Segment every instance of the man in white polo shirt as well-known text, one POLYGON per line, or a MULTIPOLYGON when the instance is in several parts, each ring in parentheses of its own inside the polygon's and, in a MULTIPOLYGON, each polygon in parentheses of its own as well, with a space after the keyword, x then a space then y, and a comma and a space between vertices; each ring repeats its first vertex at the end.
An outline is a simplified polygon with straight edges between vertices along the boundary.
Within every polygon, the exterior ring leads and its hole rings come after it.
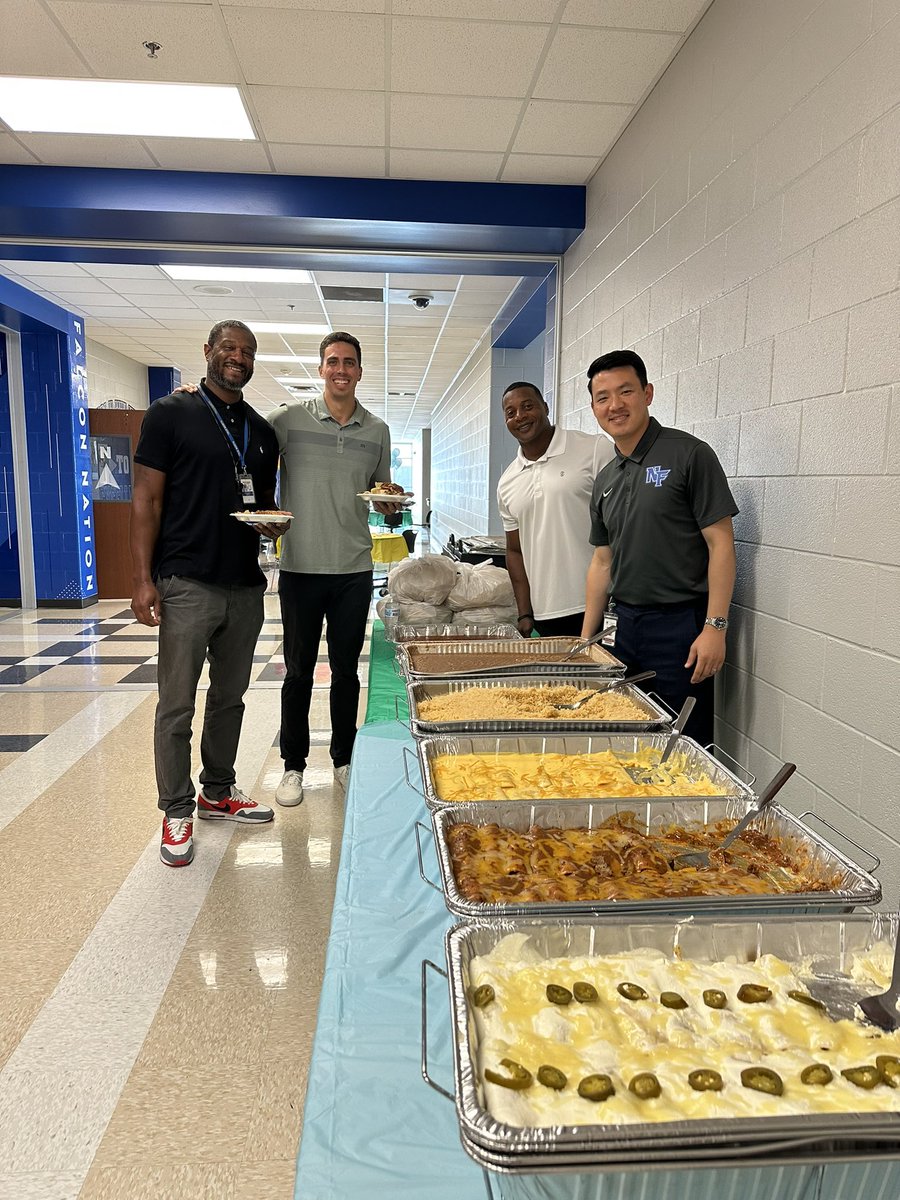
POLYGON ((521 381, 509 385, 501 399, 507 428, 520 445, 517 456, 498 481, 498 505, 506 534, 507 564, 517 603, 519 632, 528 637, 535 629, 541 636, 580 635, 583 621, 586 575, 593 551, 590 542, 590 505, 593 483, 599 469, 613 459, 613 445, 606 437, 555 427, 550 420, 548 407, 536 385, 521 381))

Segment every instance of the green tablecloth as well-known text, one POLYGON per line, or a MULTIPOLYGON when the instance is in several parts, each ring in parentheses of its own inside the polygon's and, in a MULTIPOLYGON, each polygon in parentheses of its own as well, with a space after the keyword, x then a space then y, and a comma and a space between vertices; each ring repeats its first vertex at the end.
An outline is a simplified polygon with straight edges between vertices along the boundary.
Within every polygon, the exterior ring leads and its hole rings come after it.
POLYGON ((386 639, 383 622, 376 620, 373 626, 370 649, 368 696, 365 724, 394 720, 398 714, 395 705, 395 697, 404 697, 399 712, 405 718, 406 713, 405 696, 405 683, 394 670, 394 644, 386 639))

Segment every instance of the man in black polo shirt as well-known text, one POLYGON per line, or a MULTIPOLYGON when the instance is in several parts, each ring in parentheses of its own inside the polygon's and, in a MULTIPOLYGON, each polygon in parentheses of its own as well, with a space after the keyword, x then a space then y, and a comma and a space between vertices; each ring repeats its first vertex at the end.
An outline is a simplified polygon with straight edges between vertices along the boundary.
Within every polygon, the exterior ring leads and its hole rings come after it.
POLYGON ((600 426, 615 442, 615 458, 599 472, 593 486, 591 543, 596 547, 588 570, 584 637, 600 629, 608 599, 614 600, 617 623, 615 652, 630 668, 655 670, 654 690, 673 707, 680 708, 688 694, 698 700, 685 732, 704 745, 714 740, 714 677, 724 663, 729 608, 736 575, 732 518, 738 511, 718 458, 706 443, 677 429, 662 427, 648 412, 654 394, 642 359, 632 351, 618 350, 594 360, 587 372, 593 412, 600 426))
POLYGON ((258 564, 259 531, 277 537, 285 528, 242 524, 229 514, 246 509, 273 508, 278 452, 277 439, 270 425, 242 399, 242 389, 253 375, 256 337, 241 321, 224 321, 214 326, 204 347, 208 373, 196 393, 171 395, 153 402, 144 419, 135 458, 131 527, 134 591, 131 609, 140 623, 160 627, 154 749, 160 808, 164 812, 160 857, 169 866, 185 866, 193 859, 194 790, 191 779, 191 725, 201 670, 208 657, 210 670, 201 744, 201 791, 196 803, 199 818, 255 823, 272 820, 273 810, 251 800, 235 786, 235 762, 254 650, 263 619, 265 581, 258 564))

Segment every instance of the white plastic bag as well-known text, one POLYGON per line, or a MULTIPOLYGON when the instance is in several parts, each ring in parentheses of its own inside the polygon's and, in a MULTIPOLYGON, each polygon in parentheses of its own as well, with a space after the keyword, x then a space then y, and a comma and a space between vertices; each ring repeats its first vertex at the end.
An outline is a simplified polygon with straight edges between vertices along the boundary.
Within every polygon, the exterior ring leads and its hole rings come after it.
POLYGON ((412 601, 438 606, 444 605, 450 590, 456 582, 457 564, 444 555, 426 555, 418 558, 407 558, 393 566, 389 573, 389 590, 395 602, 412 601))
POLYGON ((461 611, 476 608, 501 607, 506 609, 514 607, 515 603, 511 580, 507 571, 488 562, 473 565, 462 563, 457 564, 457 578, 445 601, 456 611, 461 611))
POLYGON ((511 608, 499 607, 483 607, 462 610, 454 615, 453 622, 454 626, 482 626, 509 625, 516 626, 517 614, 515 607, 511 608))
POLYGON ((452 617, 452 610, 444 606, 438 606, 416 601, 405 601, 399 602, 395 600, 393 606, 393 614, 396 624, 417 626, 448 623, 452 617))

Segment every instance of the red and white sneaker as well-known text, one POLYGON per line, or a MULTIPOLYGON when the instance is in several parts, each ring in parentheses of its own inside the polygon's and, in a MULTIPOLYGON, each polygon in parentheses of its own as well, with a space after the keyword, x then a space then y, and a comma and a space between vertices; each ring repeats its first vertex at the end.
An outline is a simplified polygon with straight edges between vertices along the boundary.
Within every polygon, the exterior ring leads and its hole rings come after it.
POLYGON ((189 864, 194 856, 192 833, 193 821, 191 817, 183 818, 174 818, 164 817, 162 825, 162 833, 160 849, 160 858, 164 864, 174 867, 181 867, 189 864))
POLYGON ((274 814, 273 809, 253 801, 232 784, 229 797, 218 801, 207 798, 201 791, 198 797, 197 814, 199 818, 207 820, 229 820, 246 824, 263 823, 273 820, 274 814))

